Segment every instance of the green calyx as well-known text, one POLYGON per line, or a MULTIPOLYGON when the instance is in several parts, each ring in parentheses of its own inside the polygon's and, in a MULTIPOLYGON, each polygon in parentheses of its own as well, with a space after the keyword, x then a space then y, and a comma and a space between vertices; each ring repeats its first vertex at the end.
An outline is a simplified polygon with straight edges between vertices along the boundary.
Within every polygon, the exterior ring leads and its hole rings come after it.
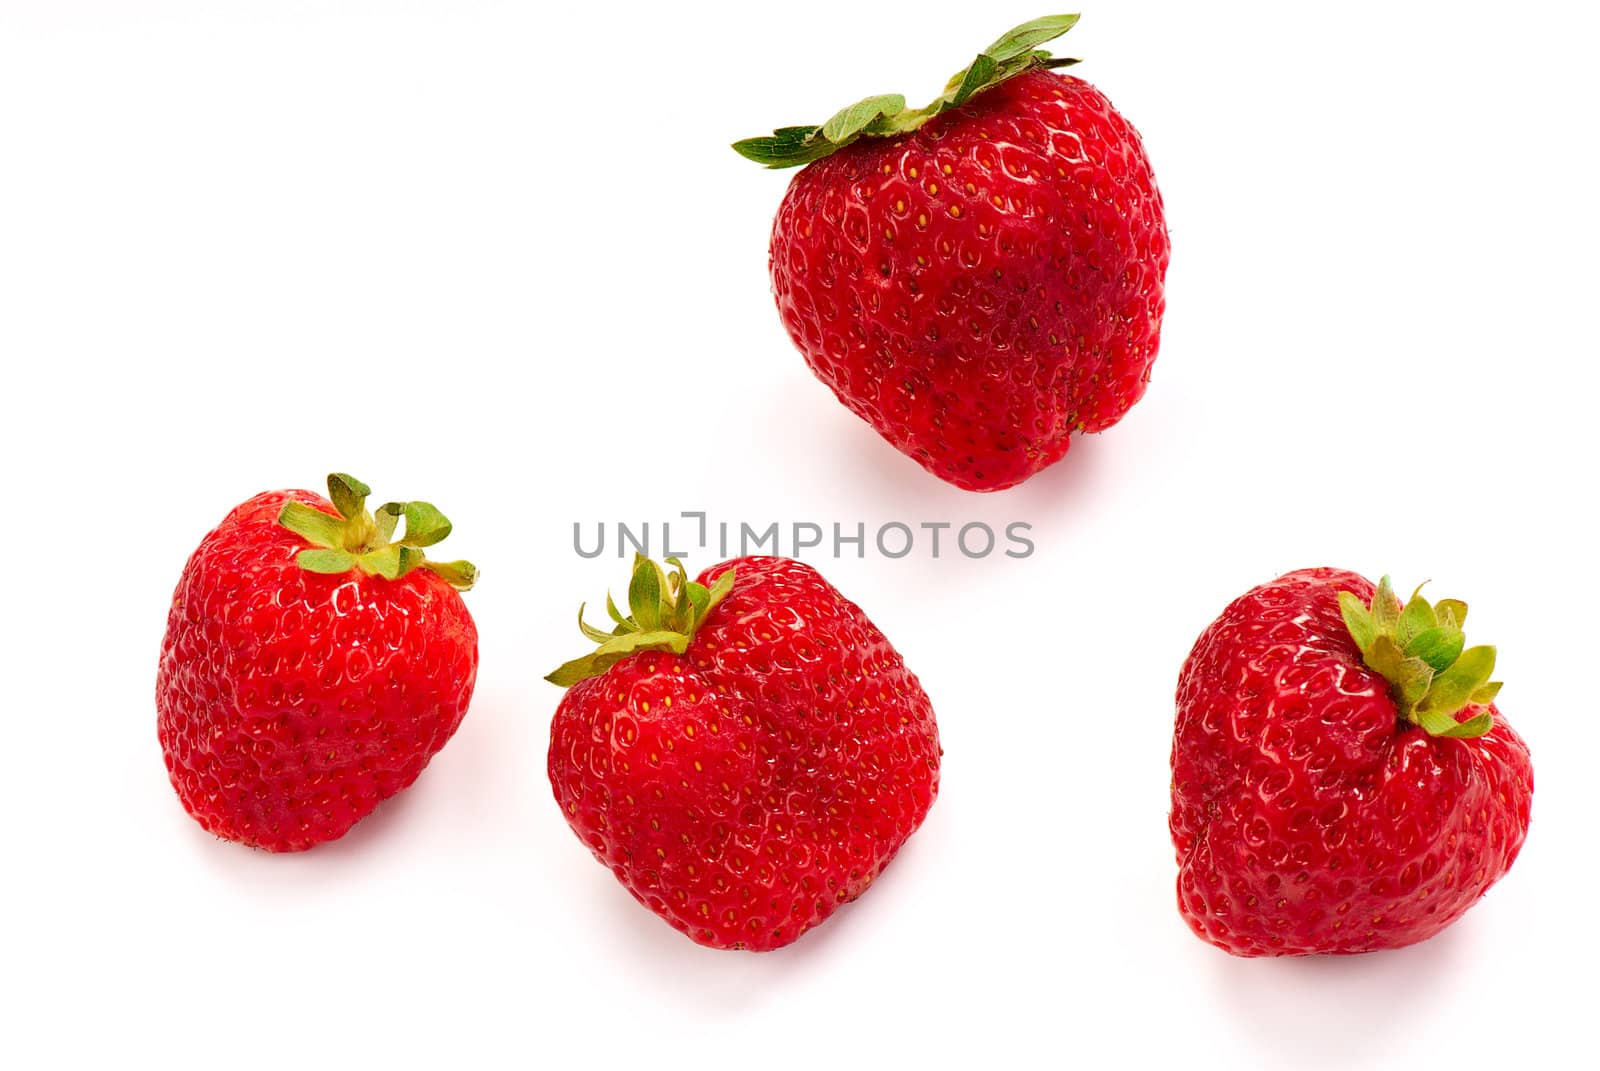
POLYGON ((1420 595, 1421 585, 1403 605, 1385 575, 1381 581, 1369 607, 1351 592, 1339 591, 1338 600, 1347 629, 1361 651, 1365 665, 1386 677, 1402 717, 1434 736, 1471 739, 1487 733, 1494 723, 1488 707, 1500 690, 1502 683, 1491 680, 1497 652, 1491 645, 1465 648, 1462 627, 1468 610, 1465 603, 1447 598, 1432 605, 1420 595), (1484 708, 1463 721, 1457 715, 1478 706, 1484 708))
POLYGON ((978 93, 1033 68, 1057 68, 1076 64, 1077 59, 1057 58, 1037 47, 1066 33, 1079 21, 1079 14, 1045 16, 1015 27, 977 55, 973 62, 950 79, 941 95, 922 109, 908 109, 902 94, 873 95, 840 111, 821 126, 799 126, 779 128, 770 136, 741 140, 731 146, 744 157, 774 169, 798 166, 825 157, 862 137, 889 137, 914 131, 936 115, 960 107, 978 93))
POLYGON ((697 630, 733 587, 735 570, 730 569, 720 575, 710 588, 689 579, 679 559, 667 558, 671 571, 642 555, 636 555, 628 592, 630 614, 624 618, 609 595, 605 604, 615 627, 609 632, 590 626, 584 619, 585 606, 580 606, 578 625, 584 636, 598 645, 596 650, 562 665, 545 679, 564 688, 600 674, 625 657, 643 651, 668 651, 683 655, 697 630))
POLYGON ((461 592, 471 589, 478 576, 477 568, 467 561, 435 562, 427 558, 424 549, 441 541, 453 530, 450 521, 429 502, 389 502, 371 513, 365 506, 371 488, 348 474, 336 473, 328 477, 329 497, 339 515, 335 516, 292 499, 279 512, 278 523, 313 545, 297 554, 296 561, 306 571, 324 574, 343 574, 353 569, 389 580, 396 580, 418 568, 431 570, 461 592), (405 523, 398 539, 395 533, 402 519, 405 523))

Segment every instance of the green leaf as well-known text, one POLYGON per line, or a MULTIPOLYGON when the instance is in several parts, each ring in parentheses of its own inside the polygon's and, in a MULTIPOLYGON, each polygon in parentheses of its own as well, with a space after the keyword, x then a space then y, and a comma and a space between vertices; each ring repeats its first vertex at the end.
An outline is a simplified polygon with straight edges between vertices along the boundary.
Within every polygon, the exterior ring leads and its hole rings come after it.
POLYGON ((988 54, 979 54, 964 71, 954 93, 949 95, 948 100, 952 107, 961 105, 981 89, 986 88, 993 82, 1001 64, 996 58, 988 54))
POLYGON ((458 591, 467 591, 474 587, 480 575, 477 567, 470 562, 463 560, 442 563, 425 560, 421 563, 424 568, 438 575, 458 591))
POLYGON ((1396 628, 1396 640, 1402 647, 1406 646, 1415 635, 1436 625, 1434 610, 1427 600, 1420 595, 1420 586, 1407 603, 1401 613, 1396 628))
POLYGON ((709 589, 709 608, 713 608, 722 601, 734 586, 736 569, 730 568, 718 576, 709 589))
POLYGON ((578 613, 578 624, 581 632, 585 637, 598 644, 606 644, 616 635, 615 631, 610 633, 586 624, 585 617, 586 604, 580 604, 580 609, 578 613))
POLYGON ((1431 736, 1447 736, 1455 732, 1458 726, 1453 712, 1420 709, 1415 712, 1415 718, 1418 725, 1431 736))
POLYGON ((1452 666, 1436 675, 1432 685, 1421 706, 1427 710, 1451 714, 1465 707, 1474 693, 1487 684, 1494 668, 1496 652, 1493 646, 1476 646, 1465 650, 1452 666))
POLYGON ((405 518, 405 533, 400 542, 404 545, 414 547, 427 547, 440 542, 450 534, 452 527, 447 518, 432 504, 420 501, 402 503, 387 503, 380 511, 385 514, 398 514, 405 518))
POLYGON ((291 499, 282 506, 278 518, 278 524, 300 536, 316 547, 337 548, 342 545, 346 529, 343 521, 319 509, 291 499))
POLYGON ((1469 699, 1470 705, 1481 706, 1487 706, 1495 700, 1503 686, 1502 682, 1492 681, 1473 691, 1469 699))
POLYGON ((335 473, 328 476, 329 497, 341 516, 348 520, 358 520, 365 511, 365 500, 371 493, 370 488, 352 476, 342 473, 335 473))
POLYGON ((379 576, 392 580, 399 576, 401 549, 398 544, 387 544, 381 547, 363 554, 357 559, 363 570, 370 574, 379 576))
POLYGON ((667 557, 664 562, 672 568, 661 573, 661 590, 658 619, 659 627, 687 634, 691 633, 692 604, 687 601, 685 595, 685 586, 688 582, 686 572, 680 560, 674 557, 667 557))
POLYGON ((306 571, 321 574, 341 574, 349 571, 356 566, 356 557, 348 551, 336 549, 318 548, 301 551, 296 557, 297 564, 306 571))
POLYGON ((692 632, 697 629, 704 619, 710 608, 710 594, 708 589, 703 585, 696 582, 689 582, 685 588, 685 596, 689 604, 689 610, 688 631, 692 632))
POLYGON ((391 580, 399 579, 425 562, 425 554, 418 548, 391 543, 377 548, 360 556, 358 561, 365 572, 391 580))
POLYGON ((661 650, 681 654, 687 649, 689 638, 679 633, 664 631, 649 631, 614 637, 594 652, 563 664, 544 679, 565 688, 589 677, 595 676, 629 655, 648 650, 661 650))
POLYGON ((400 544, 400 566, 398 575, 403 577, 414 569, 420 567, 426 560, 425 552, 420 548, 400 544))
POLYGON ((1418 633, 1404 646, 1404 655, 1418 658, 1430 665, 1435 672, 1443 671, 1455 662, 1460 655, 1464 645, 1464 634, 1456 627, 1449 625, 1438 625, 1418 633))
POLYGON ((642 555, 637 555, 630 583, 628 599, 632 618, 643 632, 649 632, 658 628, 660 623, 663 576, 659 565, 642 555))
POLYGON ((1375 639, 1370 649, 1364 652, 1364 661, 1366 665, 1383 676, 1391 682, 1398 682, 1402 672, 1401 667, 1406 658, 1390 635, 1379 634, 1375 639))
POLYGON ((881 117, 897 115, 906 109, 905 96, 898 94, 884 94, 866 98, 842 110, 825 122, 821 130, 821 137, 841 145, 855 138, 871 123, 881 117))
POLYGON ((608 615, 617 626, 617 634, 627 631, 636 631, 637 625, 624 617, 616 606, 612 597, 608 592, 606 599, 606 607, 608 615))
POLYGON ((568 688, 590 677, 598 675, 616 661, 605 662, 597 655, 591 653, 564 663, 543 679, 562 688, 568 688))
POLYGON ((779 128, 771 137, 760 137, 745 139, 733 143, 732 147, 744 157, 772 169, 800 166, 831 154, 840 146, 820 136, 821 128, 816 126, 779 128))
POLYGON ((1435 608, 1436 617, 1440 623, 1453 623, 1458 629, 1464 627, 1467 614, 1467 604, 1459 600, 1449 599, 1444 599, 1439 601, 1435 608))
POLYGON ((1453 738, 1473 738, 1480 737, 1488 732, 1493 726, 1493 714, 1486 710, 1435 735, 1453 738))
POLYGON ((373 522, 376 533, 375 541, 379 543, 386 543, 391 541, 398 522, 399 512, 391 512, 391 507, 396 507, 400 504, 388 503, 373 514, 373 522))
POLYGON ((1347 591, 1340 591, 1337 596, 1341 614, 1347 629, 1358 648, 1364 653, 1370 649, 1377 635, 1377 628, 1367 607, 1357 595, 1347 591))
POLYGON ((1034 50, 1040 45, 1060 37, 1074 27, 1081 18, 1080 14, 1060 14, 1040 17, 1024 23, 1008 31, 984 50, 984 54, 1000 61, 1012 59, 1034 50))
POLYGON ((1372 601, 1371 611, 1378 633, 1391 635, 1395 633, 1402 610, 1402 606, 1392 587, 1390 577, 1386 575, 1380 580, 1372 601))
POLYGON ((1414 709, 1428 691, 1434 676, 1433 668, 1421 659, 1408 657, 1401 660, 1397 677, 1393 681, 1399 703, 1404 710, 1414 709))

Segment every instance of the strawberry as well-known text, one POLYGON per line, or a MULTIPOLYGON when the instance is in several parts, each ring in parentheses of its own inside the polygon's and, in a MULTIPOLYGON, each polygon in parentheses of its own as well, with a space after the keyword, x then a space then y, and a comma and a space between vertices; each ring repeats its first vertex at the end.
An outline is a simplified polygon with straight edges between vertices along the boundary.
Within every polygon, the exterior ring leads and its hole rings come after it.
POLYGON ((907 109, 901 95, 873 96, 841 111, 821 126, 788 127, 734 144, 740 154, 774 168, 808 165, 791 181, 770 233, 770 272, 780 318, 811 369, 846 406, 928 471, 966 490, 990 491, 1015 485, 1065 456, 1073 433, 1109 429, 1143 396, 1158 348, 1169 247, 1162 201, 1138 133, 1091 84, 1052 70, 1075 62, 1036 49, 1076 24, 1073 15, 1037 19, 1008 32, 951 79, 944 93, 924 109, 907 109))
POLYGON ((1180 674, 1173 746, 1170 829, 1180 866, 1176 892, 1180 911, 1196 935, 1240 956, 1354 953, 1405 946, 1431 937, 1462 915, 1513 864, 1528 831, 1533 778, 1528 749, 1495 707, 1494 648, 1464 646, 1465 603, 1449 599, 1432 605, 1418 593, 1402 604, 1385 577, 1377 587, 1354 573, 1324 568, 1292 572, 1240 596, 1201 634, 1180 674))
POLYGON ((330 500, 304 490, 260 493, 232 510, 189 557, 171 602, 156 688, 159 738, 171 780, 183 805, 202 827, 220 837, 272 851, 300 851, 341 836, 382 801, 409 786, 459 726, 473 692, 477 663, 476 628, 458 592, 471 587, 477 572, 468 562, 431 563, 422 550, 450 534, 449 521, 427 502, 389 503, 373 514, 364 507, 369 488, 345 474, 329 476, 330 500))
POLYGON ((674 558, 672 573, 640 556, 632 572, 627 618, 607 599, 615 630, 607 633, 578 621, 598 649, 561 667, 547 679, 568 689, 553 719, 547 768, 555 798, 575 834, 639 901, 698 943, 716 948, 764 951, 787 945, 865 891, 925 817, 937 793, 941 752, 933 710, 915 675, 865 614, 806 564, 781 557, 745 557, 715 565, 692 582, 674 558))

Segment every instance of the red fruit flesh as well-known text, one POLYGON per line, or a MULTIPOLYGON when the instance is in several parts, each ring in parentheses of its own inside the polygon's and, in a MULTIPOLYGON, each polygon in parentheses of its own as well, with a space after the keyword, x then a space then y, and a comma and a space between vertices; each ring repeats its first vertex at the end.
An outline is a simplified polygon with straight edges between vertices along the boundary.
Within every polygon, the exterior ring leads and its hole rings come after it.
POLYGON ((994 490, 1012 486, 1064 456, 1072 433, 1110 428, 1143 395, 1158 348, 1169 246, 1160 196, 1137 132, 1097 89, 1078 79, 1037 69, 1010 79, 904 137, 862 139, 804 168, 791 183, 772 228, 770 267, 780 317, 811 368, 851 410, 931 472, 967 490, 994 490))
POLYGON ((809 566, 788 559, 751 557, 717 565, 699 577, 708 587, 725 569, 737 569, 734 587, 702 625, 683 656, 661 651, 636 654, 569 688, 553 720, 548 766, 554 796, 575 833, 638 900, 701 945, 766 951, 788 944, 864 891, 922 822, 937 794, 940 752, 933 710, 918 681, 878 628, 809 566))
POLYGON ((1327 568, 1293 572, 1236 599, 1199 638, 1180 675, 1173 749, 1170 830, 1180 866, 1177 889, 1180 912, 1198 936, 1240 956, 1354 953, 1405 946, 1431 937, 1462 915, 1511 866, 1527 836, 1533 784, 1529 750, 1497 710, 1489 734, 1472 740, 1435 737, 1400 719, 1386 679, 1366 666, 1341 617, 1336 593, 1342 589, 1370 602, 1374 585, 1356 574, 1327 568))
POLYGON ((409 786, 460 725, 472 694, 477 666, 477 633, 460 595, 438 576, 421 568, 392 582, 356 571, 336 576, 307 572, 294 559, 307 543, 277 523, 279 509, 290 498, 333 514, 329 501, 304 490, 261 493, 235 509, 203 540, 186 565, 171 604, 157 683, 158 731, 169 775, 183 805, 204 828, 220 837, 275 851, 300 851, 341 836, 382 801, 409 786))

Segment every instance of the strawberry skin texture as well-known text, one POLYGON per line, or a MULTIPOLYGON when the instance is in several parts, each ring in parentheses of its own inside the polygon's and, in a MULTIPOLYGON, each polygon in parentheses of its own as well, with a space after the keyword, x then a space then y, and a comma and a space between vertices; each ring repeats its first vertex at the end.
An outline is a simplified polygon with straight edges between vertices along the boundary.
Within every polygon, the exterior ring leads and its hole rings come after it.
POLYGON ((862 139, 804 168, 791 183, 774 222, 769 266, 781 320, 815 374, 888 441, 934 474, 966 490, 1009 488, 1065 456, 1073 432, 1098 432, 1115 424, 1144 393, 1158 348, 1169 247, 1162 202, 1138 134, 1097 89, 1076 78, 1038 69, 1008 80, 905 136, 862 139))
POLYGON ((699 577, 706 586, 729 567, 737 570, 733 588, 696 633, 684 655, 643 651, 568 689, 553 720, 548 769, 555 797, 574 832, 635 898, 698 943, 715 948, 765 951, 787 945, 866 889, 925 818, 938 792, 940 749, 932 706, 915 676, 865 614, 807 565, 787 558, 747 557, 713 566, 699 577))
POLYGON ((1386 679, 1369 669, 1342 621, 1336 593, 1342 589, 1370 601, 1373 583, 1354 573, 1322 568, 1292 572, 1236 599, 1200 637, 1180 674, 1173 748, 1170 829, 1180 868, 1177 886, 1179 910, 1196 935, 1241 957, 1361 952, 1406 946, 1433 936, 1462 915, 1513 864, 1527 833, 1534 785, 1527 746, 1492 705, 1494 728, 1476 740, 1435 737, 1400 719, 1386 679))
POLYGON ((276 852, 304 850, 341 836, 382 801, 409 786, 460 725, 473 691, 477 666, 476 628, 459 594, 438 576, 420 569, 391 582, 356 571, 335 576, 307 572, 294 561, 306 542, 277 523, 279 509, 290 498, 332 514, 332 505, 322 496, 299 490, 262 493, 236 508, 203 540, 186 565, 172 600, 156 689, 159 737, 170 778, 184 807, 205 829, 220 837, 276 852))

